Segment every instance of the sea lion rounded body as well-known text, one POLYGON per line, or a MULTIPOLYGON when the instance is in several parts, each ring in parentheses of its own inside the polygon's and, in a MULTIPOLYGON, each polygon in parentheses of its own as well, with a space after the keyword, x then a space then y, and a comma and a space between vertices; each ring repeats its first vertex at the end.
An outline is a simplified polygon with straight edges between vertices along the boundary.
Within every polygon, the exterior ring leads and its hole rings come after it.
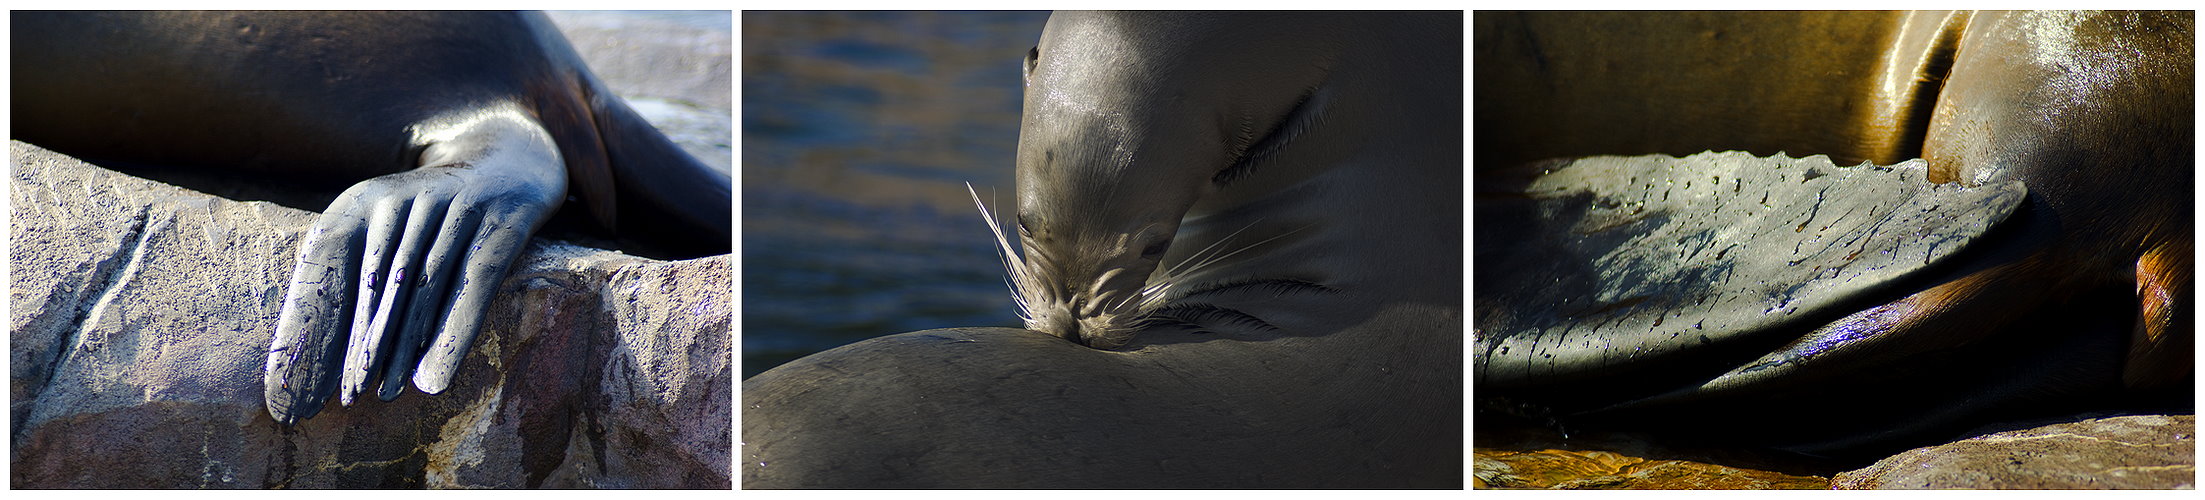
POLYGON ((427 393, 441 392, 466 350, 490 294, 534 231, 572 194, 597 224, 675 255, 726 252, 731 225, 729 180, 687 156, 607 92, 542 14, 498 12, 17 12, 12 33, 14 132, 20 139, 90 160, 170 167, 219 168, 302 184, 355 184, 331 204, 301 247, 300 259, 271 351, 267 385, 270 414, 283 423, 313 416, 342 378, 344 401, 378 383, 383 398, 395 397, 407 378, 427 393))
POLYGON ((1708 150, 1739 150, 1756 154, 1829 155, 1840 165, 1869 161, 1885 165, 1919 156, 1921 137, 1964 17, 1945 12, 1869 12, 1803 11, 1791 12, 1482 12, 1474 18, 1478 34, 1474 79, 1481 90, 1472 110, 1479 131, 1473 140, 1476 168, 1487 169, 1552 158, 1598 154, 1690 154, 1708 150))
POLYGON ((1459 83, 1444 76, 1445 56, 1414 57, 1415 41, 1445 42, 1445 28, 1369 14, 1328 21, 1298 14, 1180 14, 1066 13, 1054 16, 1031 60, 1017 163, 1019 228, 1024 250, 1022 294, 1029 327, 1103 349, 1126 344, 1142 319, 1219 330, 1267 330, 1292 335, 1297 324, 1326 332, 1350 323, 1313 327, 1402 301, 1445 303, 1459 299, 1459 268, 1438 262, 1459 254, 1459 230, 1446 215, 1402 216, 1403 204, 1424 203, 1431 212, 1459 204, 1459 152, 1448 152, 1461 122, 1436 118, 1460 100, 1446 95, 1459 83), (1279 295, 1306 297, 1292 300, 1248 300, 1279 295), (1221 316, 1241 322, 1235 327, 1220 326, 1221 316), (1220 300, 1185 300, 1198 293, 1220 300), (1223 45, 1232 50, 1188 49, 1223 45), (1133 298, 1158 298, 1145 306, 1133 298))
MULTIPOLYGON (((1887 451, 1993 422, 2105 409, 2188 406, 2188 350, 2193 147, 2192 20, 2189 13, 1729 13, 1598 15, 1480 13, 1479 108, 1481 160, 1520 161, 1536 156, 1667 153, 1736 149, 1892 163, 1912 156, 1927 159, 1927 180, 1977 187, 2019 181, 2030 193, 2017 212, 1951 261, 1799 329, 1762 331, 1655 361, 1621 351, 1592 364, 1537 359, 1531 349, 1496 349, 1533 333, 1490 330, 1480 321, 1475 375, 1484 405, 1577 424, 1652 426, 1838 454, 1887 451), (1548 68, 1658 68, 1610 74, 1598 80, 1556 80, 1524 94, 1515 85, 1484 85, 1548 68), (1697 71, 1704 53, 1644 51, 1616 57, 1598 47, 1633 47, 1632 38, 1701 41, 1700 50, 1747 55, 1697 71), (1663 91, 1782 95, 1745 110, 1665 96, 1663 91), (1626 39, 1577 45, 1572 35, 1589 24, 1626 39), (1881 36, 1787 38, 1828 28, 1881 36), (1755 52, 1766 42, 1798 52, 1755 52), (1518 120, 1537 135, 1508 130, 1518 120), (1636 369, 1668 362, 1659 373, 1636 369), (1817 113, 1820 125, 1796 125, 1817 113)), ((1531 172, 1504 165, 1480 163, 1481 182, 1504 186, 1531 172)), ((1509 307, 1509 296, 1477 292, 1484 307, 1509 307)), ((1481 190, 1480 205, 1505 203, 1514 194, 1481 190)), ((1480 239, 1480 249, 1509 245, 1504 239, 1480 239)), ((1555 345, 1557 349, 1599 349, 1599 345, 1555 345)))
POLYGON ((1018 155, 1019 209, 1026 254, 1012 268, 1037 329, 939 329, 874 339, 797 360, 744 381, 743 465, 745 487, 1461 487, 1461 91, 1461 19, 1457 13, 1073 13, 1054 14, 1028 59, 1027 99, 1018 155), (1167 291, 1116 332, 1081 330, 1081 302, 1121 300, 1158 279, 1167 291))

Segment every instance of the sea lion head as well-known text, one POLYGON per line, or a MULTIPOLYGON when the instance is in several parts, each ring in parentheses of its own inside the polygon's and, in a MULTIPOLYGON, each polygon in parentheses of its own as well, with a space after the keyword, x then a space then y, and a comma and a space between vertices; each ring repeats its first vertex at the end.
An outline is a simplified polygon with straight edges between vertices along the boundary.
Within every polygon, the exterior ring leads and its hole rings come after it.
POLYGON ((1099 349, 1126 344, 1149 311, 1165 303, 1173 270, 1162 261, 1190 208, 1240 178, 1297 128, 1281 126, 1306 117, 1297 112, 1321 89, 1339 45, 1323 42, 1323 27, 1200 13, 1059 13, 1049 20, 1039 44, 1026 54, 1024 111, 1017 153, 1018 230, 1026 258, 1012 260, 1014 289, 1027 319, 1025 326, 1099 349))

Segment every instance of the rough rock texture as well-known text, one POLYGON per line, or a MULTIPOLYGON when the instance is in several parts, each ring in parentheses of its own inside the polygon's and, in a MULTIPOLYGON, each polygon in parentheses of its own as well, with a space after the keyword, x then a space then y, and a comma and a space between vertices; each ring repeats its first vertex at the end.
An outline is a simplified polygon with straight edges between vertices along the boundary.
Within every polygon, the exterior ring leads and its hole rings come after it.
POLYGON ((1473 488, 1590 489, 1822 489, 1828 484, 1826 479, 1810 476, 1793 476, 1777 472, 1739 468, 1682 460, 1654 460, 1603 451, 1549 450, 1522 452, 1475 452, 1473 488))
POLYGON ((1889 457, 1863 469, 1839 473, 1831 486, 1838 489, 2195 489, 2195 415, 2142 415, 2092 419, 1986 435, 1937 446, 1919 448, 1889 457))
POLYGON ((1669 443, 1639 433, 1582 430, 1565 437, 1549 429, 1489 425, 1478 428, 1473 437, 1473 488, 1484 489, 1825 489, 1829 483, 1827 476, 1838 468, 1793 456, 1734 449, 1693 447, 1683 443, 1669 443))
POLYGON ((27 144, 12 142, 10 179, 11 485, 16 488, 331 487, 730 487, 732 274, 728 255, 670 263, 539 241, 508 280, 454 386, 444 394, 427 397, 412 390, 392 402, 369 401, 330 409, 294 428, 277 425, 262 407, 261 371, 298 240, 314 215, 266 203, 230 201, 108 171, 27 144))

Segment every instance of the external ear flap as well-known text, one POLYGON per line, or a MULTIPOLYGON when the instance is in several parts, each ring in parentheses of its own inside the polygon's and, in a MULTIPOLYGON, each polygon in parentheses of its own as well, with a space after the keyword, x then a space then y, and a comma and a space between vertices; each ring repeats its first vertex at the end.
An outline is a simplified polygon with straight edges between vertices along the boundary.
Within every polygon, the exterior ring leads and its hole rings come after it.
POLYGON ((603 109, 596 100, 604 97, 595 95, 584 76, 569 73, 558 79, 557 88, 530 89, 536 103, 535 109, 539 120, 556 142, 568 175, 567 189, 569 193, 578 197, 601 226, 612 231, 618 231, 614 178, 600 131, 603 125, 592 110, 603 109))
POLYGON ((1032 74, 1035 69, 1038 62, 1038 45, 1029 49, 1024 59, 1024 69, 1023 74, 1025 84, 1030 85, 1032 74))

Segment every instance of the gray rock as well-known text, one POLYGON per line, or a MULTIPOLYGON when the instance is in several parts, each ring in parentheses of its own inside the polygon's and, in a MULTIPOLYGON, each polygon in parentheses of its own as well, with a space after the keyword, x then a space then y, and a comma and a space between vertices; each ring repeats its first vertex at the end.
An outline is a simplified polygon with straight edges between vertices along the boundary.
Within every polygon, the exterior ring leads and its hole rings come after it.
POLYGON ((2093 419, 1990 434, 1941 445, 1914 449, 1879 461, 1867 468, 1836 474, 1831 487, 1838 489, 2195 489, 2195 415, 2144 415, 2093 419))
POLYGON ((452 389, 430 397, 411 391, 392 402, 368 401, 330 409, 292 428, 273 423, 262 406, 261 372, 299 237, 314 215, 267 203, 230 201, 109 171, 18 141, 11 145, 11 483, 15 488, 504 487, 730 487, 732 276, 729 256, 665 262, 538 240, 506 283, 452 389))

